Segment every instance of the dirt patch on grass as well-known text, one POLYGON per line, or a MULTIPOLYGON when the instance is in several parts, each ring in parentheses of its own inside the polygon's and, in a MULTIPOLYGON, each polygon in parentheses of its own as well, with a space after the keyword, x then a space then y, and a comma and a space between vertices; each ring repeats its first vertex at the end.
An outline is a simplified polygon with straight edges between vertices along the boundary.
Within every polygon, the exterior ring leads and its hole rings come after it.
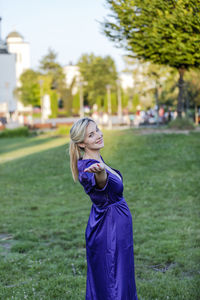
POLYGON ((193 130, 186 130, 170 129, 165 129, 149 128, 143 128, 135 130, 134 129, 134 134, 140 135, 157 134, 161 134, 159 133, 166 134, 185 134, 187 135, 191 133, 189 132, 200 132, 200 128, 197 128, 193 130))

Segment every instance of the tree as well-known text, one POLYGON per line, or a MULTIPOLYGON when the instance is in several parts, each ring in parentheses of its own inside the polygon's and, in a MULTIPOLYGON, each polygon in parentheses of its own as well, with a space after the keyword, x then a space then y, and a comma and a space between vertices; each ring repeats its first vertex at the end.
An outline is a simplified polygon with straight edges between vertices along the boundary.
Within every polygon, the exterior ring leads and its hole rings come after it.
MULTIPOLYGON (((72 113, 72 105, 73 99, 72 90, 76 80, 76 78, 74 78, 69 88, 67 88, 66 83, 66 79, 65 74, 62 67, 57 61, 57 54, 50 48, 49 47, 47 55, 43 56, 43 57, 40 62, 40 69, 43 73, 45 75, 50 77, 51 81, 50 85, 52 90, 54 90, 53 94, 57 93, 57 99, 61 98, 63 102, 63 105, 67 115, 71 115, 72 113)), ((52 99, 54 99, 54 102, 55 102, 55 96, 56 98, 55 94, 52 99)), ((54 107, 55 107, 55 103, 54 103, 54 107)))
POLYGON ((37 72, 31 69, 28 69, 21 74, 20 79, 21 85, 20 87, 16 89, 16 92, 17 96, 21 102, 25 105, 39 106, 40 104, 40 100, 41 94, 40 94, 39 75, 41 75, 37 72))
POLYGON ((185 94, 185 101, 186 111, 188 111, 189 107, 189 102, 195 109, 195 121, 198 126, 198 107, 200 104, 200 70, 191 70, 191 71, 187 73, 185 84, 186 85, 185 94))
POLYGON ((179 89, 177 109, 178 117, 181 118, 182 114, 183 87, 184 81, 183 79, 185 71, 191 68, 196 68, 200 67, 200 53, 199 49, 200 35, 200 0, 170 0, 166 1, 156 0, 107 0, 108 6, 112 12, 113 19, 110 20, 106 19, 103 25, 104 32, 110 39, 116 43, 118 47, 123 47, 128 51, 129 55, 144 61, 150 61, 156 64, 167 65, 177 69, 179 73, 178 85, 179 89))
POLYGON ((88 95, 87 98, 90 105, 94 104, 100 97, 106 99, 106 85, 110 84, 114 90, 116 86, 117 73, 115 64, 113 60, 110 56, 100 57, 102 56, 96 56, 93 54, 85 54, 81 56, 78 62, 78 67, 79 65, 81 76, 82 74, 83 81, 87 82, 87 85, 84 86, 84 93, 88 95))
POLYGON ((57 57, 57 54, 50 48, 49 47, 47 55, 43 56, 43 57, 40 62, 40 66, 39 67, 43 74, 48 75, 51 77, 51 86, 52 88, 57 90, 58 92, 62 94, 63 89, 66 89, 65 76, 62 66, 56 61, 57 57))

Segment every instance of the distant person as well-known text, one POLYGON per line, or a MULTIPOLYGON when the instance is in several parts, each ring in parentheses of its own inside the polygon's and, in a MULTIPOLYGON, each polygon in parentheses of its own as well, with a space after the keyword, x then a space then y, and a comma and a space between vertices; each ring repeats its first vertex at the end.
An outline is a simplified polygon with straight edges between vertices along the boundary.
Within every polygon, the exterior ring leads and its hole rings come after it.
POLYGON ((177 111, 174 111, 173 118, 176 119, 178 114, 177 115, 177 111))
POLYGON ((103 113, 102 119, 103 123, 103 125, 106 125, 108 122, 108 114, 107 113, 103 113))
POLYGON ((31 126, 33 125, 33 119, 31 114, 30 113, 27 117, 28 125, 32 125, 31 126))
POLYGON ((85 231, 87 265, 86 300, 109 300, 138 300, 135 281, 133 242, 132 216, 126 201, 123 196, 123 177, 119 170, 112 168, 106 164, 103 158, 100 154, 100 150, 104 147, 103 135, 94 120, 86 117, 77 121, 72 127, 70 131, 70 162, 71 170, 74 181, 78 180, 84 188, 86 194, 88 194, 92 202, 90 214, 85 231))
POLYGON ((134 123, 134 114, 131 113, 129 116, 130 120, 130 127, 133 127, 134 123))
POLYGON ((172 113, 170 107, 168 113, 168 119, 167 117, 168 122, 170 122, 172 118, 172 113))
POLYGON ((164 121, 164 114, 165 112, 163 107, 160 107, 159 112, 160 121, 163 123, 164 121))
POLYGON ((18 116, 18 120, 21 125, 24 125, 24 116, 20 113, 18 116))

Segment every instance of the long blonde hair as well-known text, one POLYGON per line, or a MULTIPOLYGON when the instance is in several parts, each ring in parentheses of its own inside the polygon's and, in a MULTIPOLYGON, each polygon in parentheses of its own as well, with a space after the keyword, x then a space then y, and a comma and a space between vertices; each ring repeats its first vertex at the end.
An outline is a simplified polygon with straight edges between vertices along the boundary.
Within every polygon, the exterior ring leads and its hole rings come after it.
POLYGON ((75 182, 78 180, 78 174, 79 176, 77 164, 78 159, 82 157, 82 153, 84 152, 84 149, 78 146, 78 143, 80 143, 84 142, 85 135, 87 126, 88 126, 89 122, 95 122, 93 119, 86 117, 80 119, 74 123, 70 130, 70 143, 69 148, 70 162, 70 166, 72 174, 72 176, 75 182))

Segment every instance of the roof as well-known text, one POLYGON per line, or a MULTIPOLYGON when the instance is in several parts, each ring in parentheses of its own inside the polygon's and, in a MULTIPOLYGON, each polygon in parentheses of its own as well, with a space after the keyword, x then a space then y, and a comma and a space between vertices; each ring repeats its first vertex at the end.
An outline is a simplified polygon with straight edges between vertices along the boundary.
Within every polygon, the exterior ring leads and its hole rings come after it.
POLYGON ((16 31, 14 31, 10 32, 7 36, 7 40, 9 38, 23 38, 23 36, 16 31))

